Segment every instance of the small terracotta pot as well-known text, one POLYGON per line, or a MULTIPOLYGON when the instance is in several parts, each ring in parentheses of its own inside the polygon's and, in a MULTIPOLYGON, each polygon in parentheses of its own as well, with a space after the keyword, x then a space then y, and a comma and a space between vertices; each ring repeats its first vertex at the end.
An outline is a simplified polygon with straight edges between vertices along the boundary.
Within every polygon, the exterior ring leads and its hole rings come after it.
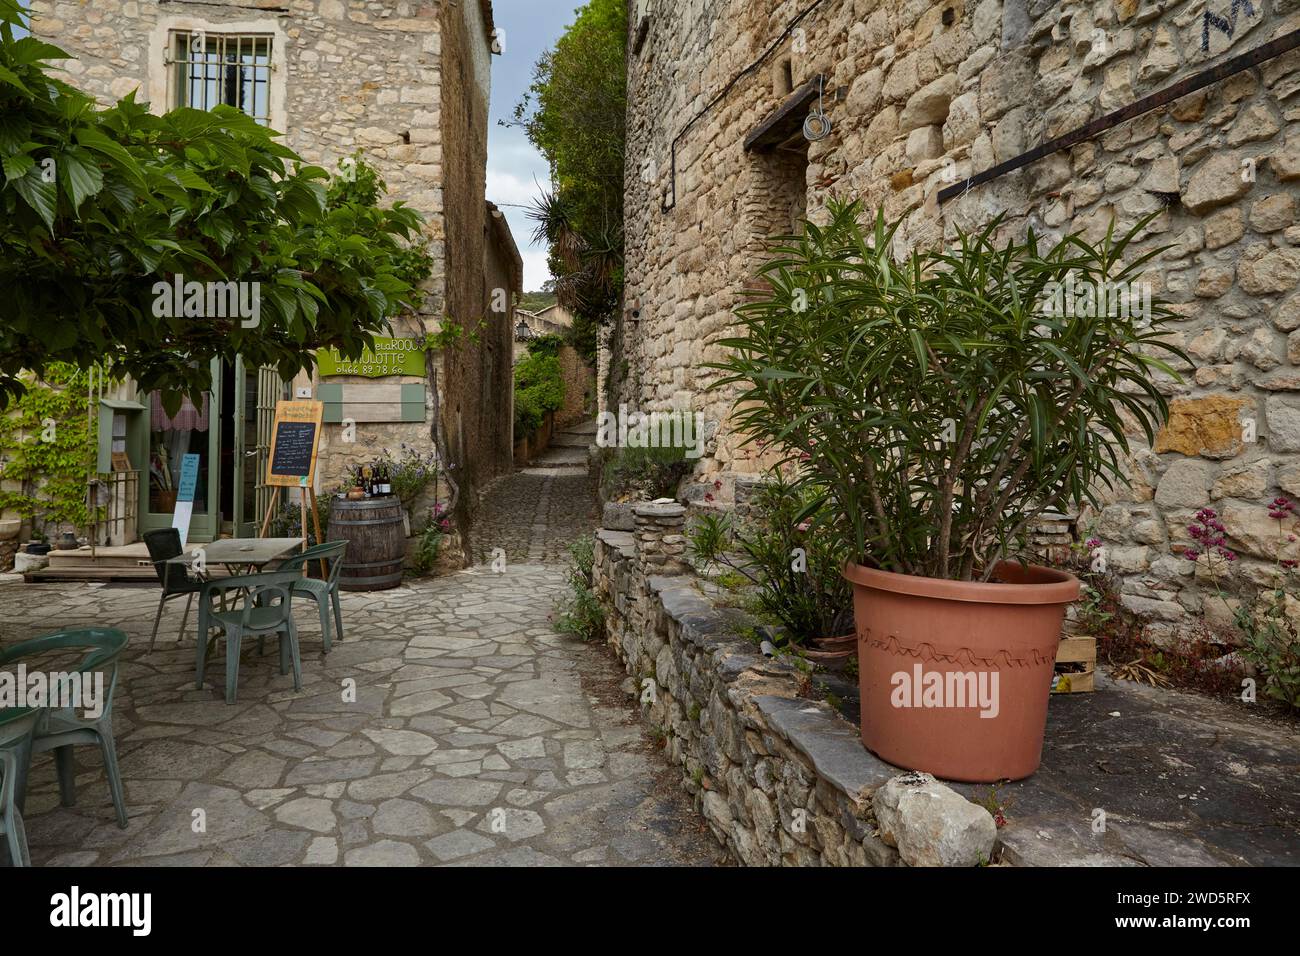
POLYGON ((357 500, 364 499, 366 495, 365 489, 359 486, 355 486, 347 491, 346 496, 348 500, 357 500))
POLYGON ((1040 763, 1049 693, 1065 609, 1079 595, 1079 580, 1065 571, 1004 561, 995 572, 1000 583, 963 582, 896 574, 847 563, 843 575, 853 584, 861 698, 861 736, 866 747, 890 763, 956 781, 987 782, 1028 777, 1040 763))
POLYGON ((856 651, 857 638, 855 633, 834 637, 814 638, 812 642, 815 647, 820 650, 839 650, 848 647, 856 651))
POLYGON ((833 662, 846 660, 857 655, 857 639, 855 634, 849 634, 836 637, 815 638, 810 641, 810 646, 805 646, 802 650, 803 655, 808 659, 817 662, 833 662))
POLYGON ((803 647, 801 653, 809 660, 816 662, 831 662, 845 660, 856 655, 856 648, 846 648, 830 650, 817 649, 815 645, 811 647, 803 647))

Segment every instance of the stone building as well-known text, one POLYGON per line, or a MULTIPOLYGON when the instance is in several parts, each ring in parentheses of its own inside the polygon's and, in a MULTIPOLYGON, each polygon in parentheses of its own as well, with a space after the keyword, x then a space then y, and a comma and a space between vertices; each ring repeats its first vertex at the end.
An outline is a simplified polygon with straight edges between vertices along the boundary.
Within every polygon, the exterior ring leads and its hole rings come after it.
POLYGON ((1300 4, 1292 0, 824 0, 719 0, 681 3, 633 0, 630 17, 628 147, 626 218, 626 310, 616 334, 627 369, 615 377, 613 397, 641 410, 687 407, 723 424, 699 471, 731 496, 737 475, 762 470, 726 425, 731 397, 704 390, 718 373, 704 367, 763 254, 763 240, 820 211, 830 197, 859 198, 902 220, 900 249, 942 241, 1006 212, 1008 230, 1100 237, 1114 217, 1121 229, 1156 211, 1138 246, 1171 245, 1150 266, 1146 278, 1178 312, 1170 339, 1195 358, 1179 382, 1158 382, 1173 403, 1171 419, 1155 444, 1129 459, 1130 485, 1113 494, 1100 514, 1079 515, 1079 531, 1101 537, 1130 607, 1179 635, 1202 610, 1215 625, 1227 618, 1218 603, 1205 600, 1204 569, 1180 557, 1196 509, 1216 506, 1240 555, 1229 584, 1247 591, 1265 580, 1278 537, 1265 502, 1276 494, 1300 495, 1300 226, 1295 222, 1300 144, 1300 49, 1274 55, 940 203, 939 190, 1300 29, 1300 4), (803 118, 819 104, 834 128, 817 142, 799 134, 803 118))
MULTIPOLYGON (((380 343, 390 356, 335 363, 313 375, 282 383, 274 372, 235 365, 215 370, 211 402, 169 420, 150 397, 137 395, 131 382, 114 394, 131 457, 154 462, 161 447, 203 455, 191 541, 255 529, 268 494, 262 483, 271 411, 280 398, 316 398, 326 404, 316 481, 319 491, 338 487, 350 463, 372 460, 386 449, 396 454, 403 442, 424 452, 432 450, 431 422, 439 414, 450 466, 467 492, 511 467, 511 315, 522 286, 522 265, 505 221, 485 200, 488 98, 495 31, 490 0, 185 0, 33 0, 31 30, 77 57, 65 64, 71 82, 108 103, 134 90, 158 112, 179 106, 235 105, 284 135, 283 141, 308 162, 344 172, 357 150, 378 170, 390 190, 382 202, 403 200, 425 217, 425 241, 434 261, 421 312, 403 316, 394 323, 393 341, 380 343), (457 347, 434 353, 438 394, 428 389, 424 357, 425 335, 439 330, 446 316, 469 330, 457 347)), ((116 531, 118 538, 170 523, 167 505, 144 479, 135 528, 116 531)))

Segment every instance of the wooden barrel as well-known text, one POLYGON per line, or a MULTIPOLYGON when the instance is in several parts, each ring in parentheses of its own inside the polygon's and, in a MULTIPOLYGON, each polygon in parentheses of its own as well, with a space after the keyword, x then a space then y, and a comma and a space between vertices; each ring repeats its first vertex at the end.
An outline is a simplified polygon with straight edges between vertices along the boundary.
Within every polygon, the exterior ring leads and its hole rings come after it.
POLYGON ((355 500, 337 497, 331 499, 329 519, 329 539, 349 541, 338 580, 341 589, 352 591, 372 591, 398 587, 402 581, 405 549, 404 517, 400 499, 394 495, 355 500))

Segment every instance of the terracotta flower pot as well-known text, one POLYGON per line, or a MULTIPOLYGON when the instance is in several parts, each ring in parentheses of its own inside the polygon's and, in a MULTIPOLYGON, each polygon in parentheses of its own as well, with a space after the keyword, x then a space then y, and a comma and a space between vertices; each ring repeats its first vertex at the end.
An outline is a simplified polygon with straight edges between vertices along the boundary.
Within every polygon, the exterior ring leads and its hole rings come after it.
POLYGON ((803 647, 803 653, 805 657, 816 662, 826 663, 846 660, 857 655, 857 640, 855 634, 850 634, 835 637, 811 639, 810 646, 803 647))
POLYGON ((843 574, 853 584, 861 698, 861 737, 866 747, 890 763, 955 781, 988 782, 1029 777, 1039 766, 1052 675, 1066 606, 1079 597, 1080 581, 1068 572, 1004 561, 995 572, 999 583, 962 582, 890 573, 847 563, 843 574))

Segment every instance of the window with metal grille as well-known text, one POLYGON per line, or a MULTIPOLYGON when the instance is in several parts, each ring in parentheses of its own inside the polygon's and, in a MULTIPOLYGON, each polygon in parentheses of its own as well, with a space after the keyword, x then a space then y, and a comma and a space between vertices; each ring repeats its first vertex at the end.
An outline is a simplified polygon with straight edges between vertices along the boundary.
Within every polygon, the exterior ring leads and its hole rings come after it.
POLYGON ((207 110, 221 104, 237 107, 262 125, 270 125, 270 96, 272 37, 265 35, 227 34, 198 31, 173 31, 170 52, 170 64, 175 71, 175 105, 207 110))

